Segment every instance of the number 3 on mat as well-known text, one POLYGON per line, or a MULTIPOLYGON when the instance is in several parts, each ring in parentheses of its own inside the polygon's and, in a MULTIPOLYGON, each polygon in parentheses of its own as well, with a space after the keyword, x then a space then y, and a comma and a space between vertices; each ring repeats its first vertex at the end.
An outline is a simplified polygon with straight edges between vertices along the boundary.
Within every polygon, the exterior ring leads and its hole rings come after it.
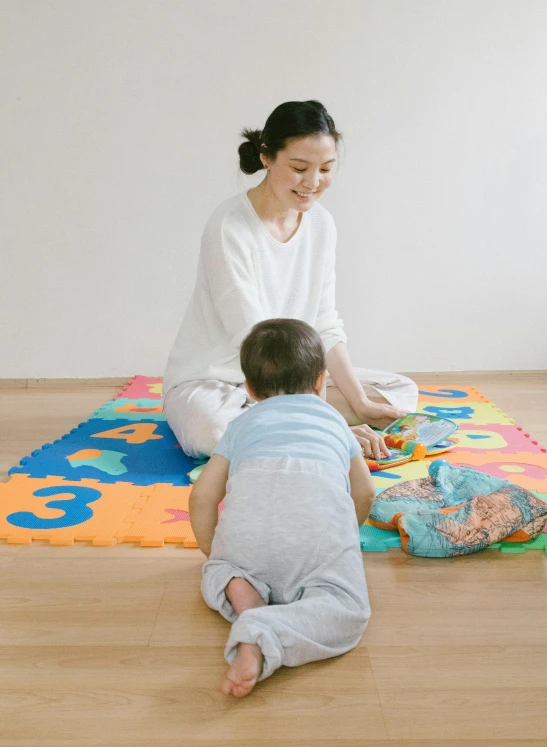
POLYGON ((7 521, 13 525, 23 528, 32 529, 52 529, 68 527, 85 522, 93 516, 93 510, 87 505, 101 498, 101 493, 96 489, 80 486, 53 486, 37 490, 32 494, 37 497, 48 497, 53 495, 70 494, 74 497, 68 499, 51 501, 45 504, 45 507, 59 509, 65 512, 63 516, 55 518, 41 518, 30 512, 15 512, 6 517, 7 521))

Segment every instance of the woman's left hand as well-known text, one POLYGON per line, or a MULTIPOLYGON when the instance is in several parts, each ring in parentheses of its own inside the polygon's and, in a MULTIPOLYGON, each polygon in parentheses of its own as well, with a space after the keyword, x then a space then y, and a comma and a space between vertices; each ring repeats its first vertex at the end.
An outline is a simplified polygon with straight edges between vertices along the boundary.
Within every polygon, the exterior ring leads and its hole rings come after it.
POLYGON ((369 400, 363 404, 357 413, 362 422, 379 429, 382 430, 396 420, 407 414, 403 411, 388 404, 377 403, 369 400))

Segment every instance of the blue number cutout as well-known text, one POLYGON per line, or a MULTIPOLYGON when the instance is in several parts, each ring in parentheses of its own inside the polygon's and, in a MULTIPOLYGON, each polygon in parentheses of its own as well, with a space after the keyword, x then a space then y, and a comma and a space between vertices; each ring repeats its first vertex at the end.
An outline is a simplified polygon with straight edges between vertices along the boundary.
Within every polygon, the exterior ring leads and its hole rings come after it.
POLYGON ((427 412, 443 418, 467 420, 471 419, 472 415, 475 411, 473 408, 467 406, 457 407, 426 406, 422 409, 427 412))
POLYGON ((428 396, 437 397, 444 399, 454 398, 455 399, 460 398, 464 398, 468 397, 468 393, 460 390, 450 389, 440 389, 436 392, 432 392, 419 390, 419 394, 428 396))
POLYGON ((92 488, 80 486, 53 486, 36 490, 33 495, 37 497, 45 497, 67 493, 75 496, 69 499, 50 501, 44 505, 48 508, 55 508, 65 511, 64 516, 48 519, 41 518, 30 512, 16 512, 7 516, 6 520, 14 526, 31 529, 52 529, 72 526, 83 523, 93 516, 93 511, 87 504, 98 500, 102 495, 100 491, 92 488))

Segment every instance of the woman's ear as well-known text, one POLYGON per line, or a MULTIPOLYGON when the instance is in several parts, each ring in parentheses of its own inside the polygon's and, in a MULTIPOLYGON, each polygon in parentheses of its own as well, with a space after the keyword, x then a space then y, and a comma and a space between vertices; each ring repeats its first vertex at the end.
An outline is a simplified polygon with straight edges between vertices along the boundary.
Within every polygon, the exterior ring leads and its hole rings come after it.
POLYGON ((269 161, 270 160, 268 156, 261 152, 259 156, 264 169, 268 170, 270 164, 269 161))

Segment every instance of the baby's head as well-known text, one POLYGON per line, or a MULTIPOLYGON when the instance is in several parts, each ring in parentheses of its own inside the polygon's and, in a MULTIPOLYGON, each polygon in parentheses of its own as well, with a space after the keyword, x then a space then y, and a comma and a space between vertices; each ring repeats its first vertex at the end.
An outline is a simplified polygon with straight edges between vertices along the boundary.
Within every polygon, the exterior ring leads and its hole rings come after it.
POLYGON ((252 397, 259 400, 282 394, 314 393, 319 395, 323 384, 326 365, 325 352, 320 336, 311 326, 301 320, 277 318, 263 321, 255 325, 243 342, 241 348, 241 366, 246 379, 246 385, 252 397))

